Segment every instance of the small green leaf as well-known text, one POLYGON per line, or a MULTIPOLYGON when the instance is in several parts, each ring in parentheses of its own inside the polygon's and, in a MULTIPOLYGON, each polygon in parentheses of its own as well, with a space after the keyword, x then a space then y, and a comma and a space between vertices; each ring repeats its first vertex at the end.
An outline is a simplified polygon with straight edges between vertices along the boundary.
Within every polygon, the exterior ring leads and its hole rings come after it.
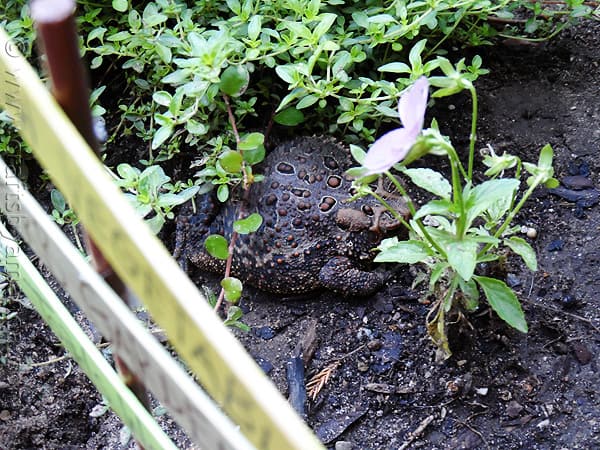
POLYGON ((264 144, 264 134, 257 132, 252 132, 242 137, 238 146, 238 149, 244 151, 255 149, 264 144))
POLYGON ((56 210, 60 213, 64 213, 66 209, 66 203, 64 197, 61 192, 55 189, 54 188, 51 192, 51 200, 52 204, 56 210))
POLYGON ((172 53, 170 48, 164 45, 157 42, 156 44, 155 42, 155 50, 156 52, 159 56, 164 64, 170 64, 172 59, 172 53))
POLYGON ((227 312, 227 317, 223 322, 225 326, 229 326, 236 327, 246 332, 250 332, 250 327, 244 323, 239 320, 243 317, 243 312, 241 308, 235 305, 231 305, 227 312))
POLYGON ((254 15, 251 19, 248 25, 248 37, 252 40, 256 40, 260 34, 261 28, 262 17, 259 15, 254 15))
POLYGON ((229 198, 229 188, 227 184, 220 184, 217 190, 217 197, 219 201, 224 202, 229 198))
POLYGON ((422 62, 421 53, 422 53, 427 42, 427 39, 422 39, 415 44, 411 49, 409 53, 409 61, 411 65, 413 72, 420 73, 422 62))
POLYGON ((239 96, 247 89, 250 77, 249 73, 245 66, 241 65, 227 67, 220 76, 220 90, 224 93, 230 96, 239 96))
POLYGON ((437 199, 429 202, 422 206, 415 214, 414 219, 416 219, 430 215, 435 216, 440 216, 451 217, 453 214, 452 209, 454 205, 450 200, 446 199, 437 199))
POLYGON ((92 59, 90 67, 92 68, 90 69, 96 69, 102 65, 103 61, 103 57, 101 56, 97 56, 92 59))
POLYGON ((152 150, 156 149, 162 145, 172 134, 174 130, 173 125, 169 124, 162 126, 156 131, 152 140, 152 150))
POLYGON ((537 271, 537 260, 535 252, 529 243, 522 238, 514 236, 507 239, 503 241, 510 249, 521 257, 525 263, 528 268, 533 271, 537 271))
MULTIPOLYGON (((357 179, 361 179, 364 175, 364 174, 368 172, 368 169, 364 167, 354 167, 349 169, 344 173, 347 175, 352 178, 357 179)), ((375 180, 377 177, 377 175, 375 175, 375 180)))
POLYGON ((476 310, 479 305, 479 292, 476 284, 474 280, 465 281, 459 277, 458 279, 459 287, 463 294, 463 304, 467 311, 472 311, 476 310))
POLYGON ((242 282, 238 279, 234 277, 227 277, 222 280, 220 284, 224 290, 225 294, 225 299, 230 302, 234 303, 238 301, 241 296, 243 288, 242 282))
POLYGON ((232 306, 228 309, 227 313, 227 317, 225 321, 226 326, 228 321, 237 321, 242 318, 243 314, 243 312, 241 308, 237 306, 232 306))
MULTIPOLYGON (((92 30, 87 36, 87 41, 89 44, 91 40, 98 39, 102 42, 102 40, 107 30, 106 28, 102 27, 97 27, 92 30)), ((93 102, 93 100, 90 101, 93 102)))
POLYGON ((483 290, 490 305, 498 315, 502 319, 511 326, 524 333, 528 332, 528 327, 520 304, 514 292, 503 282, 493 278, 478 276, 474 276, 474 278, 483 290))
POLYGON ((353 157, 357 162, 358 163, 362 165, 366 156, 366 152, 360 147, 354 144, 350 144, 350 150, 351 154, 353 157))
POLYGON ((542 149, 539 157, 538 166, 545 169, 552 168, 553 152, 552 146, 550 144, 546 144, 542 149))
POLYGON ((170 93, 165 91, 156 91, 152 96, 153 101, 160 105, 164 106, 169 107, 170 103, 171 103, 172 97, 170 93))
POLYGON ((188 132, 194 135, 200 136, 201 135, 205 135, 209 130, 209 128, 205 123, 199 122, 193 119, 191 119, 186 122, 185 126, 188 132))
POLYGON ((405 168, 401 171, 408 176, 414 184, 442 198, 449 199, 452 192, 452 189, 450 184, 440 173, 428 168, 405 168))
POLYGON ((127 10, 128 6, 128 1, 126 0, 112 0, 112 8, 119 12, 124 12, 127 10))
MULTIPOLYGON (((191 199, 195 195, 199 192, 201 186, 191 186, 181 191, 176 194, 174 194, 176 198, 172 202, 170 206, 180 205, 191 199)), ((162 199, 162 195, 159 201, 162 199)))
POLYGON ((232 150, 226 150, 219 158, 221 166, 226 172, 231 173, 237 173, 241 170, 243 162, 243 158, 240 152, 232 150))
POLYGON ((251 165, 257 164, 263 161, 266 155, 266 151, 264 145, 261 145, 257 147, 249 150, 245 150, 243 153, 243 158, 245 162, 251 165))
POLYGON ((136 31, 140 29, 142 25, 141 17, 139 13, 135 10, 133 9, 129 11, 128 18, 128 22, 132 31, 136 31))
POLYGON ((165 222, 164 216, 157 214, 156 215, 152 217, 149 219, 145 220, 146 223, 154 234, 158 234, 162 228, 165 222))
POLYGON ((451 266, 465 281, 469 281, 473 275, 476 264, 477 258, 478 243, 475 241, 465 240, 451 242, 446 249, 447 251, 448 261, 451 266))
POLYGON ((378 68, 378 71, 382 72, 401 73, 411 73, 411 69, 406 63, 400 62, 391 62, 393 63, 388 63, 383 65, 378 68))
POLYGON ((113 42, 117 42, 125 40, 131 37, 130 33, 126 31, 123 31, 110 35, 106 38, 107 40, 113 42))
POLYGON ((282 99, 277 109, 277 112, 281 110, 286 106, 296 99, 305 95, 307 89, 303 88, 294 88, 293 90, 282 99))
POLYGON ((278 65, 275 69, 278 76, 284 81, 289 84, 294 84, 295 80, 298 75, 298 71, 296 67, 292 65, 278 65))
POLYGON ((304 113, 294 107, 289 107, 277 113, 274 117, 274 121, 280 125, 289 126, 295 126, 303 122, 305 118, 304 113))
POLYGON ((385 239, 378 248, 380 251, 374 259, 375 262, 391 262, 411 264, 415 264, 423 261, 434 254, 425 243, 420 241, 399 241, 395 238, 385 239))
POLYGON ((257 231, 260 226, 261 226, 263 219, 261 215, 257 213, 254 213, 243 219, 238 220, 233 223, 233 229, 240 234, 248 234, 257 231))
POLYGON ((122 163, 117 166, 117 172, 121 178, 125 179, 126 181, 133 182, 138 178, 141 173, 139 169, 135 168, 130 165, 126 163, 122 163))
POLYGON ((484 182, 478 185, 471 190, 468 196, 467 203, 468 217, 466 222, 469 227, 473 220, 489 208, 495 203, 508 197, 512 198, 519 185, 519 181, 515 179, 492 179, 484 182))
POLYGON ((435 285, 445 273, 447 268, 450 267, 446 261, 439 261, 434 264, 431 270, 429 278, 429 288, 432 292, 435 286, 435 285))
POLYGON ((490 168, 484 174, 489 177, 495 176, 499 174, 503 171, 516 166, 519 162, 519 158, 513 155, 505 153, 501 156, 496 154, 492 152, 490 155, 486 155, 483 159, 483 164, 490 168))
POLYGON ((319 97, 313 94, 309 94, 301 99, 298 103, 296 107, 299 109, 303 109, 313 105, 314 104, 319 100, 319 97))
POLYGON ((318 24, 313 31, 313 39, 317 40, 323 36, 331 27, 335 21, 338 17, 338 15, 333 13, 324 13, 319 16, 318 20, 318 24))
POLYGON ((208 253, 212 256, 219 259, 226 260, 229 255, 228 246, 228 242, 224 237, 220 235, 215 234, 207 237, 205 241, 205 247, 208 253))

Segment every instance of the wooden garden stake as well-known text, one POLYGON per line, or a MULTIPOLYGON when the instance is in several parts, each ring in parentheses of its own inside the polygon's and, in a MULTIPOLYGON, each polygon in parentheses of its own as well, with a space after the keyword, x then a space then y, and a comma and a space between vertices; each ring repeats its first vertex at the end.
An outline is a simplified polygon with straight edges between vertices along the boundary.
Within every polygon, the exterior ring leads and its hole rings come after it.
MULTIPOLYGON (((80 57, 78 39, 74 16, 75 4, 74 0, 34 0, 31 5, 31 13, 36 23, 39 36, 40 53, 46 55, 46 64, 52 84, 52 93, 64 111, 91 148, 99 155, 100 146, 94 132, 89 102, 89 87, 88 76, 80 57)), ((132 297, 125 285, 84 230, 86 246, 96 270, 122 299, 126 303, 130 305, 132 297)), ((115 363, 126 384, 144 405, 149 409, 149 402, 146 390, 138 377, 130 371, 122 359, 115 354, 115 363)))

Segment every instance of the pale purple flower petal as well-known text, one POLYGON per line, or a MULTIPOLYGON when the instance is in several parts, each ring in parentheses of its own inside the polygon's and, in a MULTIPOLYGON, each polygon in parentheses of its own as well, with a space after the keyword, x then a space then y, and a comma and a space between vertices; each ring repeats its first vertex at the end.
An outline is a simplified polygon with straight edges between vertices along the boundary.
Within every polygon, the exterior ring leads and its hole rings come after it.
POLYGON ((364 175, 386 172, 395 164, 404 159, 414 144, 424 125, 424 118, 427 102, 429 84, 427 78, 423 76, 418 79, 409 89, 405 91, 400 99, 398 106, 399 115, 404 127, 393 130, 385 134, 375 141, 366 156, 362 166, 369 170, 364 175))
POLYGON ((420 133, 424 124, 424 117, 427 103, 429 84, 426 77, 421 76, 410 88, 403 93, 398 104, 399 115, 403 126, 416 134, 420 133))
POLYGON ((375 141, 369 150, 363 163, 363 167, 369 168, 366 175, 385 172, 391 168, 396 163, 403 159, 416 141, 416 136, 405 128, 400 128, 391 131, 385 134, 375 141))

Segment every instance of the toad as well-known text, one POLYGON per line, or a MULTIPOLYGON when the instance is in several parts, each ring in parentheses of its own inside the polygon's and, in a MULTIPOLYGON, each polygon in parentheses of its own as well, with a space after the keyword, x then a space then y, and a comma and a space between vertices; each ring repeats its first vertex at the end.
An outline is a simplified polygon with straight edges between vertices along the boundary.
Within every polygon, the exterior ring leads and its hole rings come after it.
MULTIPOLYGON (((354 164, 349 151, 331 139, 319 137, 302 137, 280 145, 269 154, 263 163, 265 180, 252 185, 243 209, 247 214, 258 212, 263 218, 263 223, 256 232, 237 236, 232 265, 232 275, 262 290, 278 294, 295 295, 325 288, 346 297, 368 295, 380 289, 386 280, 383 273, 370 270, 375 253, 373 249, 385 238, 401 231, 402 225, 372 197, 350 201, 352 180, 343 173, 354 164)), ((195 215, 190 204, 184 206, 177 222, 175 254, 185 270, 188 261, 203 270, 224 273, 225 261, 210 256, 205 250, 204 241, 210 234, 219 234, 231 239, 232 225, 238 214, 241 195, 234 195, 225 203, 219 203, 213 191, 197 198, 195 215)), ((408 210, 404 201, 399 195, 387 191, 382 194, 404 217, 408 217, 408 210)))

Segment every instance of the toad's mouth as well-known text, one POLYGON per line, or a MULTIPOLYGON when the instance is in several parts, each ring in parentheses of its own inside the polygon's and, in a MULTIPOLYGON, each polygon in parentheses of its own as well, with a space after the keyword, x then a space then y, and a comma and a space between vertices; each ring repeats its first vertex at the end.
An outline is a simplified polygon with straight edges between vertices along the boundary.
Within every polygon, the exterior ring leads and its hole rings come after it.
POLYGON ((383 235, 396 230, 402 226, 402 222, 394 217, 382 206, 376 206, 361 210, 347 208, 343 208, 338 211, 335 218, 336 222, 340 228, 346 231, 356 232, 361 231, 368 231, 379 235, 383 235))

